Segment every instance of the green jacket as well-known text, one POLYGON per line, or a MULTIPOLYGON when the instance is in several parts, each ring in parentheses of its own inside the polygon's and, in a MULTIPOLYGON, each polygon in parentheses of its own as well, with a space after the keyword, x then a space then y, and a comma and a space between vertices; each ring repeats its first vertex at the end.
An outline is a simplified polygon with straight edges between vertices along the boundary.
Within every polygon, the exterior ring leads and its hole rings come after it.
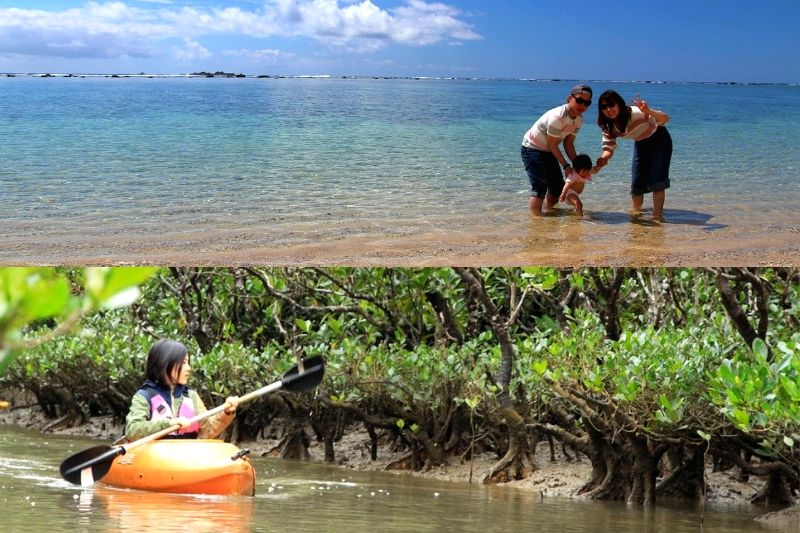
MULTIPOLYGON (((125 435, 129 441, 137 440, 172 426, 171 419, 151 420, 150 405, 146 397, 138 392, 132 398, 130 410, 126 418, 125 435)), ((200 422, 200 429, 198 433, 198 438, 208 439, 217 438, 235 418, 235 414, 227 415, 223 411, 200 422)), ((196 415, 208 411, 199 396, 194 390, 189 389, 188 393, 195 407, 196 415)), ((183 395, 172 396, 172 413, 178 413, 183 400, 183 395)))

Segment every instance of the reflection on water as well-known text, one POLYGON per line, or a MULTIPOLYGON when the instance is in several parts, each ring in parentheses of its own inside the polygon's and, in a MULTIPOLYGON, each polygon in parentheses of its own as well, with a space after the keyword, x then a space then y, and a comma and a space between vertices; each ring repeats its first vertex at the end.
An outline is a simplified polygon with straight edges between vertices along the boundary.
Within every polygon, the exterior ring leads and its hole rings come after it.
POLYGON ((644 262, 653 263, 657 263, 663 260, 668 251, 665 245, 666 228, 665 228, 666 222, 661 222, 652 220, 643 215, 630 216, 630 224, 625 225, 628 236, 626 240, 623 252, 626 256, 644 258, 644 262))
POLYGON ((651 532, 680 533, 701 531, 711 533, 771 531, 753 521, 755 509, 747 505, 707 505, 701 527, 701 511, 686 503, 661 504, 653 510, 618 503, 596 502, 565 498, 541 498, 538 494, 512 487, 446 482, 419 478, 408 474, 381 472, 356 472, 322 464, 253 458, 257 474, 256 497, 213 497, 161 494, 123 490, 99 485, 86 490, 63 481, 58 474, 58 463, 75 451, 98 443, 82 439, 44 437, 40 434, 0 425, 0 511, 2 531, 86 531, 91 532, 162 531, 221 532, 272 531, 456 531, 550 531, 583 533, 612 532, 651 532))
POLYGON ((227 497, 168 494, 126 490, 97 486, 92 489, 82 491, 79 498, 78 509, 80 515, 86 517, 88 512, 104 516, 107 521, 107 531, 113 532, 132 531, 143 531, 156 525, 159 531, 177 531, 242 533, 250 531, 255 499, 248 497, 227 497))
MULTIPOLYGON (((520 252, 513 254, 513 264, 568 266, 596 265, 609 266, 716 265, 733 261, 750 264, 772 263, 776 262, 794 264, 800 257, 800 241, 797 237, 800 227, 797 217, 786 211, 765 213, 756 209, 735 216, 747 216, 752 223, 732 223, 733 219, 723 216, 715 216, 704 210, 666 209, 664 221, 653 221, 647 209, 643 215, 633 216, 628 211, 610 210, 600 205, 595 208, 587 207, 583 218, 576 217, 571 209, 557 208, 553 215, 541 217, 528 216, 524 224, 518 224, 515 228, 520 236, 520 252)), ((510 263, 501 258, 501 264, 510 263)))

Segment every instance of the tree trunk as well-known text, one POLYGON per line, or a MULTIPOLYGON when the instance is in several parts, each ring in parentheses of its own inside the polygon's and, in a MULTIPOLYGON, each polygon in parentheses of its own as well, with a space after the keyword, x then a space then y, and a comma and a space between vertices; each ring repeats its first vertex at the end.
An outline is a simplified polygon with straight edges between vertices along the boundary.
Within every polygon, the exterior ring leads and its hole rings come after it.
POLYGON ((638 449, 634 459, 631 471, 633 483, 627 498, 627 503, 649 506, 655 505, 656 497, 657 462, 646 450, 644 445, 632 446, 638 449))
POLYGON ((283 459, 296 460, 301 460, 305 461, 311 458, 308 448, 310 444, 310 440, 304 429, 300 424, 294 423, 288 427, 280 443, 274 448, 266 453, 265 455, 272 457, 279 457, 283 459))
POLYGON ((425 451, 424 458, 424 463, 420 463, 420 468, 430 469, 432 467, 446 464, 444 453, 443 446, 439 445, 439 436, 436 435, 431 439, 423 429, 416 433, 408 429, 404 429, 406 437, 409 441, 417 443, 414 447, 416 449, 421 447, 425 451))
POLYGON ((335 461, 334 440, 332 436, 328 434, 323 438, 324 450, 324 461, 327 463, 334 463, 335 461))
POLYGON ((783 507, 794 503, 794 499, 789 481, 782 471, 777 469, 770 472, 765 483, 762 487, 752 498, 751 502, 755 504, 763 504, 766 508, 779 507, 783 507))
POLYGON ((437 336, 444 340, 443 344, 446 345, 453 343, 460 346, 463 342, 463 337, 454 318, 450 304, 439 291, 427 291, 425 295, 435 312, 442 334, 437 336))
POLYGON ((377 434, 374 428, 369 423, 363 422, 367 430, 370 440, 369 450, 370 458, 373 461, 377 460, 378 438, 377 434))
MULTIPOLYGON (((733 274, 729 274, 722 271, 717 271, 715 280, 722 303, 730 319, 745 342, 751 349, 756 338, 766 339, 769 317, 767 308, 769 295, 767 287, 759 277, 746 269, 735 269, 733 274), (731 288, 728 279, 731 275, 738 280, 753 285, 756 297, 755 311, 758 319, 758 330, 752 326, 748 318, 747 313, 738 299, 735 291, 731 288)), ((767 359, 771 362, 773 357, 771 348, 767 359)))
POLYGON ((510 330, 513 319, 502 315, 500 310, 486 291, 480 271, 475 269, 455 268, 468 290, 470 300, 476 300, 484 310, 493 333, 497 339, 501 350, 501 363, 494 381, 500 388, 498 399, 502 409, 508 434, 508 448, 503 458, 491 468, 484 477, 484 483, 508 481, 528 477, 535 469, 524 421, 513 405, 509 390, 512 376, 514 359, 516 354, 510 330))
POLYGON ((587 426, 587 430, 591 447, 588 456, 592 465, 592 473, 589 481, 577 492, 593 499, 620 501, 625 501, 630 490, 630 466, 622 460, 625 454, 616 444, 608 443, 601 433, 587 426))
POLYGON ((619 340, 621 333, 619 318, 619 303, 621 286, 625 278, 626 272, 625 268, 612 268, 613 278, 606 282, 603 278, 600 271, 596 269, 591 271, 591 276, 597 291, 596 293, 589 291, 586 295, 591 297, 599 307, 599 315, 606 330, 606 335, 609 339, 614 341, 619 340))
POLYGON ((705 471, 705 449, 701 447, 675 447, 670 449, 665 457, 669 463, 669 471, 657 485, 656 494, 660 497, 670 497, 691 500, 700 504, 705 498, 706 494, 705 471))
POLYGON ((592 478, 577 492, 593 499, 619 501, 642 505, 654 505, 656 500, 657 459, 651 454, 645 441, 631 438, 621 445, 606 438, 598 432, 590 430, 590 440, 594 451, 588 454, 592 465, 592 478))
POLYGON ((527 478, 536 470, 531 447, 526 430, 521 418, 515 411, 509 418, 514 418, 514 421, 508 424, 508 447, 505 455, 486 472, 483 479, 483 483, 502 483, 527 478))

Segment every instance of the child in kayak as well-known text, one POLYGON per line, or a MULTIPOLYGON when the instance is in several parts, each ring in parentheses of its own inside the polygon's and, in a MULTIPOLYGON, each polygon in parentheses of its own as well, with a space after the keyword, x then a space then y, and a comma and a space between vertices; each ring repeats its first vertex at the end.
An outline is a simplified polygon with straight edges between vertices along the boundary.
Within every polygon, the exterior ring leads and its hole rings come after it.
POLYGON ((180 424, 181 428, 165 438, 216 438, 225 430, 235 417, 239 397, 230 397, 226 399, 224 411, 191 425, 187 421, 207 410, 197 392, 189 388, 187 384, 191 370, 187 348, 180 342, 164 339, 155 343, 149 351, 146 367, 145 382, 132 398, 130 410, 126 418, 125 437, 132 442, 171 426, 180 424))

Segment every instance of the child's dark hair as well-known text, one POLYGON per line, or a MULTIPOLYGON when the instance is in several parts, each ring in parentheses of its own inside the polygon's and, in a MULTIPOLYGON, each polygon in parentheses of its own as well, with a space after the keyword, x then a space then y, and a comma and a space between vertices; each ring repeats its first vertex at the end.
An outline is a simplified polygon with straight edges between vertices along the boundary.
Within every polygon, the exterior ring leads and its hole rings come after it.
POLYGON ((574 170, 578 171, 587 169, 591 169, 593 165, 590 157, 586 154, 578 154, 572 162, 572 166, 574 170))
POLYGON ((176 367, 180 370, 188 352, 186 346, 179 342, 167 339, 162 339, 155 343, 151 348, 148 355, 146 367, 146 379, 150 380, 163 387, 170 385, 170 377, 176 367))

